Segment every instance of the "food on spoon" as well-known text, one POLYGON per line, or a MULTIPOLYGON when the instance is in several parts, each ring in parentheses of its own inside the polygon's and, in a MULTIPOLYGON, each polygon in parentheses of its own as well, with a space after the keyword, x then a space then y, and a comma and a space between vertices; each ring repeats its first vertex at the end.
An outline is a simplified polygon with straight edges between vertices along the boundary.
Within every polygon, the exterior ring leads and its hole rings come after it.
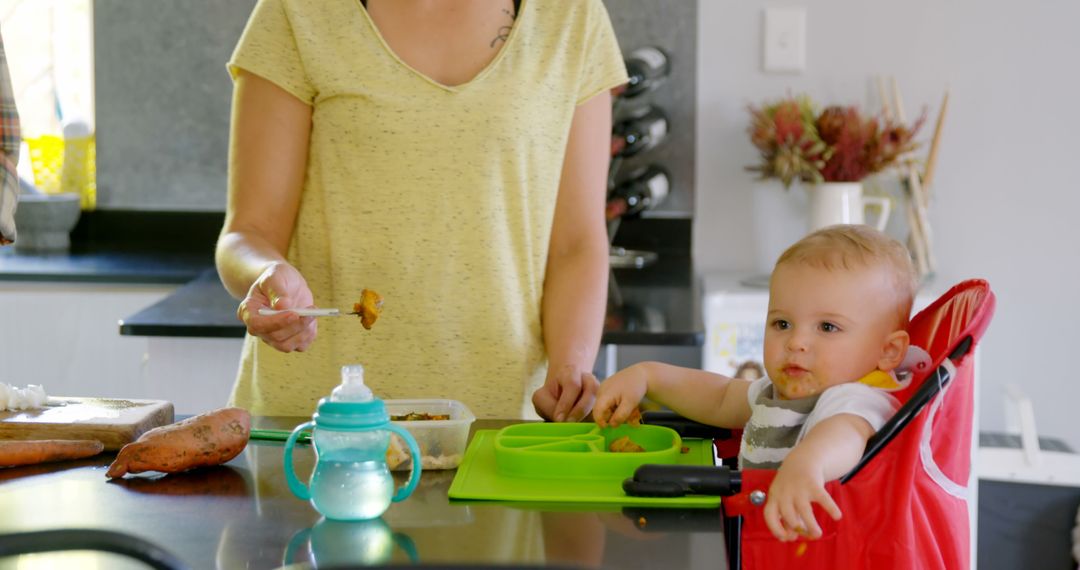
POLYGON ((102 442, 95 440, 21 440, 19 441, 6 441, 0 442, 0 467, 7 467, 79 459, 93 456, 102 452, 104 448, 102 442))
POLYGON ((367 289, 363 289, 361 293, 361 300, 353 305, 353 310, 350 314, 356 315, 361 317, 361 321, 364 328, 370 330, 378 317, 384 302, 383 297, 373 290, 367 289))
POLYGON ((156 428, 146 432, 134 442, 126 445, 120 450, 115 461, 110 465, 106 475, 111 478, 121 477, 128 473, 138 473, 146 471, 173 473, 225 463, 240 453, 247 444, 250 433, 250 414, 242 408, 224 408, 195 416, 173 424, 156 428))
POLYGON ((0 411, 11 410, 33 409, 43 407, 48 398, 42 386, 38 385, 29 385, 25 388, 20 388, 4 383, 0 382, 0 411))
POLYGON ((619 453, 631 453, 646 452, 645 448, 632 441, 629 436, 624 436, 613 441, 609 446, 609 451, 619 453))

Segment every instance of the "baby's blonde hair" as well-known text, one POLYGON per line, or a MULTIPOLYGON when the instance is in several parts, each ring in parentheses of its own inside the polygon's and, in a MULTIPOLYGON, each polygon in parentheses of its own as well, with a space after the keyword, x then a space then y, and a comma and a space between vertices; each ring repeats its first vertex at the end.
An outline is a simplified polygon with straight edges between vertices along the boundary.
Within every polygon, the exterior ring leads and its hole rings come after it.
POLYGON ((910 254, 906 247, 896 240, 866 225, 834 225, 815 231, 798 241, 781 254, 776 263, 777 268, 786 263, 797 263, 830 270, 850 269, 872 267, 883 267, 892 273, 894 288, 896 293, 895 300, 899 326, 905 329, 908 323, 917 285, 917 276, 912 263, 910 254))

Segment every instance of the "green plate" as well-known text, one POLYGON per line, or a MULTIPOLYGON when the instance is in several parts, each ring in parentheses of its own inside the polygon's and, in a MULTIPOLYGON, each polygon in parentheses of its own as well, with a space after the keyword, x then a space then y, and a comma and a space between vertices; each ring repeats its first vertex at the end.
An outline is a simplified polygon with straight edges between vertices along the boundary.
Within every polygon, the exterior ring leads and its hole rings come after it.
POLYGON ((667 427, 647 425, 637 427, 624 424, 616 428, 602 428, 592 423, 534 423, 509 426, 497 432, 494 441, 496 465, 500 474, 517 477, 572 479, 623 479, 632 476, 635 469, 642 464, 675 464, 681 452, 682 442, 678 433, 667 427), (617 453, 609 451, 612 442, 625 437, 642 448, 643 452, 617 453))
MULTIPOLYGON (((500 472, 496 456, 496 440, 500 430, 477 430, 469 444, 448 492, 450 498, 457 500, 488 500, 510 502, 586 503, 668 507, 692 507, 715 508, 720 504, 720 496, 689 496, 673 498, 639 497, 627 496, 622 489, 623 475, 617 475, 599 478, 559 478, 559 467, 541 469, 539 474, 509 475, 500 472)), ((673 463, 685 465, 713 465, 711 440, 683 440, 673 463), (689 449, 687 453, 680 452, 682 445, 689 449)), ((610 454, 613 455, 641 456, 646 454, 610 454)), ((524 424, 554 426, 571 424, 524 424)), ((639 464, 649 463, 639 459, 639 464)))

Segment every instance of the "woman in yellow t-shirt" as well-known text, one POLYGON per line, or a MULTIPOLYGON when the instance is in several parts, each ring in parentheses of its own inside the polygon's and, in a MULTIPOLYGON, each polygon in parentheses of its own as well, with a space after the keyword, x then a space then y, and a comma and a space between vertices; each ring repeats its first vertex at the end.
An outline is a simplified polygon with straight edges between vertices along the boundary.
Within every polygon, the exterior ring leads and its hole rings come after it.
POLYGON ((339 366, 362 362, 368 382, 382 398, 450 398, 462 400, 481 417, 519 418, 534 411, 551 420, 578 420, 590 412, 597 383, 590 371, 600 342, 608 271, 604 208, 611 122, 610 90, 628 77, 602 0, 324 0, 260 0, 228 65, 235 82, 226 222, 217 247, 217 267, 228 290, 241 301, 238 312, 248 329, 232 403, 263 415, 308 415, 339 381, 339 366), (365 287, 386 297, 381 319, 369 332, 352 318, 316 320, 290 313, 261 317, 259 308, 351 307, 365 287))

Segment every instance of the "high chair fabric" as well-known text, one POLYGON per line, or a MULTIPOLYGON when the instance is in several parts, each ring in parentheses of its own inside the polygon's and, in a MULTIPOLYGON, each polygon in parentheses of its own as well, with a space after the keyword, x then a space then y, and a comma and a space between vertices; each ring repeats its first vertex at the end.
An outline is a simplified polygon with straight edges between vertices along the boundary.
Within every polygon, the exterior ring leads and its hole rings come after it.
POLYGON ((825 485, 844 515, 836 522, 815 504, 815 514, 824 534, 821 539, 781 542, 774 538, 764 522, 761 492, 767 493, 776 471, 766 470, 742 470, 740 492, 723 500, 724 516, 741 521, 741 540, 729 545, 732 566, 748 570, 772 568, 827 569, 936 569, 959 570, 970 568, 969 506, 972 447, 974 346, 988 326, 995 308, 995 297, 985 280, 969 280, 958 284, 913 318, 909 328, 912 344, 924 348, 932 357, 933 365, 915 376, 906 391, 895 394, 904 406, 871 440, 862 463, 840 480, 825 485))

